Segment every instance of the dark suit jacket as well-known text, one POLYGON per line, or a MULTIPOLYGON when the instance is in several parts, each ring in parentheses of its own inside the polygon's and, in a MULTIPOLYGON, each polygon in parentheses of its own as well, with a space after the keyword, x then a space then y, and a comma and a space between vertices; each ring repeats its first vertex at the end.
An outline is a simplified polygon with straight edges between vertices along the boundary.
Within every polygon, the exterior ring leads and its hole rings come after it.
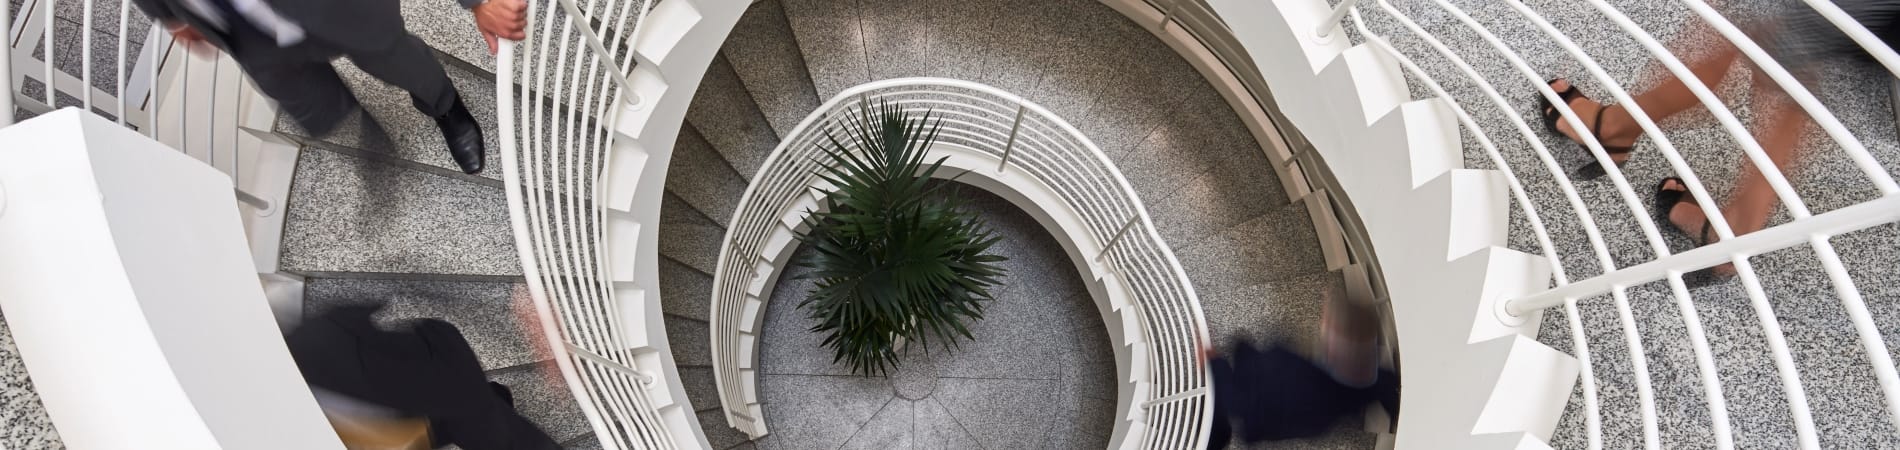
POLYGON ((405 328, 387 330, 377 327, 370 318, 380 306, 357 306, 334 310, 307 320, 285 338, 289 348, 307 384, 397 411, 408 417, 428 417, 436 445, 456 444, 466 450, 531 450, 559 448, 551 438, 521 416, 489 384, 471 347, 454 326, 440 320, 426 319, 415 321, 405 328))
MULTIPOLYGON (((337 48, 348 54, 352 50, 387 48, 406 35, 399 0, 261 0, 280 15, 302 28, 306 35, 306 40, 337 48)), ((227 36, 222 34, 205 19, 196 15, 180 0, 133 0, 139 8, 155 19, 188 24, 205 34, 208 40, 222 48, 231 49, 227 36)), ((472 7, 486 0, 457 0, 465 7, 472 7)))

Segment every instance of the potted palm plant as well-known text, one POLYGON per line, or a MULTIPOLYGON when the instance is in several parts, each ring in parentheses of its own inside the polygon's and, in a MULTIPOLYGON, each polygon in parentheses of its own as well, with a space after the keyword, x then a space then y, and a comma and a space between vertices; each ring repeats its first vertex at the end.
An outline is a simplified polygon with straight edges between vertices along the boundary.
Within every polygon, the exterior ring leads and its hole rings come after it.
POLYGON ((946 350, 957 345, 959 339, 973 339, 965 323, 981 318, 986 303, 994 300, 990 290, 1004 274, 1003 257, 986 253, 998 240, 985 222, 942 189, 954 189, 952 183, 930 182, 945 159, 926 164, 927 152, 937 137, 938 125, 927 111, 918 118, 891 103, 864 101, 860 109, 842 116, 842 138, 827 130, 819 176, 836 187, 824 196, 825 209, 808 215, 799 239, 813 250, 797 263, 812 270, 801 277, 817 280, 808 297, 798 305, 817 322, 810 331, 829 334, 822 343, 835 352, 834 362, 845 361, 859 374, 880 375, 897 366, 900 349, 915 345, 927 349, 933 340, 946 350))

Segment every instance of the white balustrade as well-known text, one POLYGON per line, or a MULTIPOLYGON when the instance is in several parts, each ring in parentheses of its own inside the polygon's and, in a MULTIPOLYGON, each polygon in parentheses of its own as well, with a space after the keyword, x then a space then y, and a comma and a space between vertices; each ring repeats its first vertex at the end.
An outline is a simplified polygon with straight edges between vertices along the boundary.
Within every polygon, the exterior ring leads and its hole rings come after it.
POLYGON ((1121 448, 1198 448, 1204 446, 1211 416, 1208 375, 1197 359, 1197 351, 1207 340, 1207 329, 1191 284, 1128 183, 1100 149, 1068 123, 1038 105, 992 87, 965 81, 934 78, 905 78, 873 82, 847 89, 822 105, 782 140, 749 186, 727 232, 715 275, 712 316, 714 367, 728 423, 756 438, 767 433, 757 389, 757 341, 773 283, 796 245, 792 236, 826 189, 818 177, 819 145, 828 132, 838 132, 837 118, 856 111, 866 102, 885 102, 917 115, 929 110, 941 128, 934 154, 948 157, 940 174, 1001 193, 1052 227, 1089 283, 1117 348, 1121 401, 1112 445, 1121 448))

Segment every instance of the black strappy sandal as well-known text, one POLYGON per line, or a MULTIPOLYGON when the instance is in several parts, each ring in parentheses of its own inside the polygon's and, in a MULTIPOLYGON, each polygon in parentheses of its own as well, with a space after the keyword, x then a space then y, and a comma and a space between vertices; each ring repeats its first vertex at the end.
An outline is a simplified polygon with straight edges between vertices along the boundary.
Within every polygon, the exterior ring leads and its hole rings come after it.
MULTIPOLYGON (((1540 113, 1547 130, 1556 135, 1563 136, 1557 125, 1562 116, 1546 98, 1538 95, 1537 100, 1540 107, 1540 113)), ((1585 181, 1597 179, 1607 174, 1600 162, 1594 160, 1576 170, 1574 177, 1585 181)), ((1588 99, 1572 82, 1565 90, 1557 92, 1560 99, 1567 104, 1574 99, 1580 97, 1588 99)), ((1602 144, 1603 140, 1600 133, 1603 114, 1611 105, 1605 105, 1597 110, 1594 122, 1596 126, 1590 130, 1592 137, 1602 144)), ((1627 154, 1633 152, 1633 146, 1614 147, 1605 145, 1603 150, 1611 156, 1627 154)), ((1578 144, 1585 154, 1590 154, 1588 146, 1579 142, 1578 144)), ((1563 78, 1547 80, 1546 85, 1551 85, 1563 78)))
MULTIPOLYGON (((1698 246, 1706 245, 1713 242, 1711 235, 1712 228, 1711 221, 1706 219, 1696 236, 1690 236, 1671 221, 1671 214, 1676 207, 1684 203, 1700 206, 1690 194, 1686 183, 1678 177, 1667 177, 1657 184, 1655 196, 1655 209, 1658 222, 1668 224, 1668 228, 1687 237, 1698 246), (1681 190, 1665 189, 1671 181, 1685 188, 1681 190)), ((1697 270, 1683 275, 1683 281, 1687 287, 1693 289, 1715 283, 1723 278, 1715 274, 1713 266, 1697 270)))

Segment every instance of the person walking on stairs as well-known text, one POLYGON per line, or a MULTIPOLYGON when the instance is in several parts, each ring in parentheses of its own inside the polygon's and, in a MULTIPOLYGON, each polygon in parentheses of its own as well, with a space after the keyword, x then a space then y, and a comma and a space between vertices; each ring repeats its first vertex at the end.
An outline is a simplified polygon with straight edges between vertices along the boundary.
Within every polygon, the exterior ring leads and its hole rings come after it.
POLYGON ((516 410, 512 393, 504 386, 487 380, 476 353, 454 325, 438 319, 418 319, 394 328, 379 328, 371 318, 383 305, 357 305, 334 309, 304 322, 284 337, 291 354, 331 424, 351 448, 440 448, 453 444, 465 450, 559 450, 559 444, 516 410))
MULTIPOLYGON (((1640 112, 1659 122, 1702 104, 1685 81, 1670 75, 1652 88, 1632 95, 1636 108, 1592 99, 1568 79, 1551 79, 1549 86, 1573 110, 1585 128, 1579 133, 1546 98, 1538 98, 1539 113, 1547 130, 1581 144, 1584 133, 1594 137, 1618 168, 1629 159, 1644 132, 1633 115, 1640 112)), ((1813 86, 1827 65, 1871 61, 1870 54, 1809 6, 1795 2, 1772 2, 1769 14, 1735 11, 1745 32, 1804 85, 1813 86)), ((1751 75, 1749 97, 1753 138, 1780 174, 1795 173, 1803 152, 1801 138, 1815 120, 1761 68, 1743 58, 1751 75)), ((1721 210, 1735 237, 1765 229, 1778 200, 1759 166, 1743 163, 1737 185, 1721 210)), ((1671 176, 1660 181, 1655 194, 1656 214, 1699 246, 1717 241, 1711 222, 1681 178, 1671 176)), ((1686 65, 1695 78, 1712 91, 1722 85, 1743 53, 1732 43, 1705 26, 1686 41, 1702 48, 1686 65)), ((1887 46, 1900 42, 1900 0, 1835 0, 1835 4, 1887 46)), ((1692 273, 1684 281, 1695 287, 1731 277, 1736 273, 1732 262, 1692 273)), ((1579 179, 1595 179, 1608 173, 1599 162, 1591 162, 1576 172, 1579 179)))
POLYGON ((1391 418, 1398 418, 1400 379, 1394 370, 1380 367, 1382 322, 1376 308, 1365 300, 1349 299, 1338 285, 1324 295, 1317 346, 1310 352, 1296 350, 1299 346, 1284 341, 1260 348, 1245 340, 1234 343, 1231 349, 1220 353, 1203 348, 1203 355, 1212 377, 1213 421, 1207 449, 1225 449, 1236 438, 1245 443, 1316 437, 1333 431, 1342 420, 1363 413, 1368 405, 1379 403, 1391 418))
MULTIPOLYGON (((473 174, 481 172, 486 154, 479 122, 469 112, 431 48, 407 31, 396 0, 134 0, 143 12, 165 25, 175 39, 194 49, 210 45, 231 55, 265 95, 277 101, 280 107, 312 136, 325 136, 360 105, 329 62, 338 57, 346 57, 368 74, 410 93, 415 107, 436 122, 445 139, 449 153, 463 172, 473 174)), ((493 50, 497 39, 524 39, 526 3, 522 0, 457 0, 475 14, 475 22, 493 50)))

